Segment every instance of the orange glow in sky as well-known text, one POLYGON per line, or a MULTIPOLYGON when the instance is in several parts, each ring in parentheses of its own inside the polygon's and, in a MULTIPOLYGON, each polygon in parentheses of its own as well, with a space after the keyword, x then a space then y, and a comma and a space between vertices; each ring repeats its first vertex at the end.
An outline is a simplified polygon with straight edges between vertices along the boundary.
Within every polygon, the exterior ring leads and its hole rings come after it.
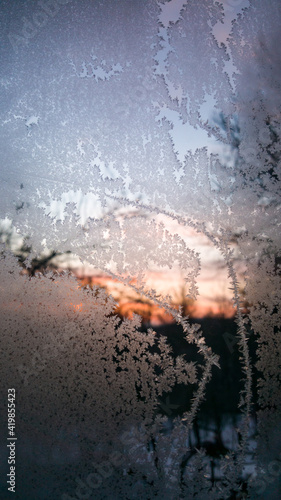
MULTIPOLYGON (((131 317, 133 313, 141 315, 145 323, 149 323, 153 325, 172 322, 174 317, 165 310, 151 303, 144 297, 130 290, 116 280, 112 279, 100 274, 95 276, 80 277, 79 281, 83 287, 87 285, 93 286, 95 285, 104 287, 114 298, 118 304, 116 312, 122 316, 131 317)), ((200 297, 195 301, 190 301, 183 299, 182 290, 183 283, 179 278, 178 282, 175 276, 173 283, 174 286, 172 290, 170 288, 172 304, 175 308, 182 304, 185 308, 184 314, 196 318, 201 318, 205 316, 213 316, 217 315, 229 318, 233 316, 235 312, 229 297, 223 294, 212 297, 200 297)), ((167 291, 164 286, 171 282, 171 277, 162 275, 157 277, 155 273, 152 273, 150 280, 156 290, 167 291), (161 281, 165 281, 163 282, 161 288, 161 281)))
MULTIPOLYGON (((195 251, 199 256, 201 269, 196 277, 196 285, 198 289, 197 299, 193 302, 186 297, 189 291, 184 279, 189 270, 180 269, 175 261, 172 269, 151 264, 151 268, 145 272, 145 286, 148 291, 153 289, 161 297, 170 296, 169 302, 173 307, 184 306, 184 314, 198 318, 208 315, 218 315, 231 318, 236 312, 232 304, 232 296, 231 285, 224 260, 217 248, 205 235, 197 232, 193 228, 182 226, 176 221, 161 216, 158 222, 163 222, 170 234, 178 234, 184 241, 188 248, 195 251)), ((141 314, 144 320, 154 324, 172 321, 171 316, 165 311, 158 308, 147 300, 144 296, 140 296, 128 286, 123 285, 120 281, 111 278, 102 271, 97 269, 94 265, 86 263, 82 266, 80 261, 72 256, 72 261, 67 263, 58 260, 57 264, 58 268, 68 267, 77 277, 83 286, 90 285, 96 285, 104 287, 111 294, 118 304, 117 312, 121 315, 130 316, 133 312, 141 314)), ((77 311, 81 307, 75 306, 77 311)), ((131 284, 134 279, 131 275, 131 284)))

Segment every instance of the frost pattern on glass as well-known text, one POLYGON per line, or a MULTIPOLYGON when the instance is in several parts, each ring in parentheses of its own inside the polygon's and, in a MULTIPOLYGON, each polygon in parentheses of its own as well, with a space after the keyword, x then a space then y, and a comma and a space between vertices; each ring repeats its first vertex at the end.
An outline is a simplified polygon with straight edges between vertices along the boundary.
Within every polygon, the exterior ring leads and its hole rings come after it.
POLYGON ((279 461, 280 434, 271 438, 280 423, 280 157, 281 135, 280 115, 281 55, 279 45, 281 9, 278 1, 217 2, 184 0, 108 1, 42 1, 35 5, 31 2, 21 3, 13 12, 4 1, 2 18, 0 139, 2 155, 0 208, 2 219, 8 218, 30 248, 24 264, 27 269, 46 248, 62 254, 68 251, 167 310, 182 329, 187 347, 193 346, 201 362, 187 361, 185 356, 173 356, 169 345, 151 329, 142 333, 140 317, 119 320, 113 298, 100 288, 81 290, 73 277, 62 274, 26 277, 16 259, 4 250, 1 262, 2 338, 6 359, 1 369, 2 380, 18 388, 22 432, 29 433, 32 428, 45 429, 47 444, 53 447, 63 418, 68 440, 74 432, 76 447, 70 452, 76 484, 68 480, 69 464, 60 462, 60 480, 54 488, 53 498, 73 498, 65 493, 91 474, 90 462, 111 464, 111 472, 91 477, 86 486, 92 495, 94 481, 102 477, 94 498, 194 498, 226 498, 243 487, 251 499, 271 482, 245 474, 255 379, 258 393, 256 471, 261 471, 279 461), (219 458, 224 481, 209 482, 203 448, 189 455, 192 430, 213 373, 221 368, 221 361, 204 337, 201 329, 173 306, 171 297, 147 286, 147 270, 154 266, 163 271, 176 265, 182 269, 188 299, 197 299, 202 257, 185 242, 184 227, 204 235, 222 257, 227 268, 237 326, 235 349, 239 351, 242 374, 239 408, 239 442, 236 450, 219 458), (172 420, 162 416, 159 407, 177 383, 189 386, 190 409, 172 420), (238 260, 244 264, 245 296, 241 294, 242 282, 236 266, 238 260), (254 357, 248 342, 251 330, 257 343, 254 357), (119 454, 114 467, 107 457, 119 454))

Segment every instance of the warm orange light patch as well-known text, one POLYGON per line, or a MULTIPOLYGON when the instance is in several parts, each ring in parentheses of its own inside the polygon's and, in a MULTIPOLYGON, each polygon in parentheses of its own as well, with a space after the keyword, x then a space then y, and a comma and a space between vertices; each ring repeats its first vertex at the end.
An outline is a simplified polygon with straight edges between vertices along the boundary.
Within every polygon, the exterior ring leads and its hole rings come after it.
POLYGON ((119 302, 119 305, 115 312, 121 316, 127 317, 131 319, 133 316, 133 314, 137 314, 141 316, 143 323, 157 325, 174 322, 173 316, 165 311, 165 309, 158 307, 154 304, 143 303, 137 302, 131 302, 123 300, 119 302))
POLYGON ((74 304, 71 302, 70 304, 73 308, 75 311, 80 312, 82 310, 83 304, 83 303, 78 304, 74 304))
MULTIPOLYGON (((117 281, 102 275, 89 276, 78 278, 82 286, 88 285, 91 287, 95 285, 103 287, 119 302, 115 312, 121 316, 132 318, 133 314, 139 314, 142 318, 143 323, 147 324, 156 325, 174 322, 173 317, 164 309, 157 306, 144 297, 140 296, 117 281)), ((219 317, 230 318, 234 316, 236 311, 228 297, 218 296, 210 299, 199 297, 199 300, 184 303, 184 309, 183 313, 191 318, 202 318, 208 316, 215 316, 219 317)), ((180 293, 177 297, 173 297, 171 306, 176 308, 180 305, 177 299, 180 299, 180 293)))
POLYGON ((236 314, 236 310, 229 301, 225 301, 225 303, 219 303, 215 301, 212 302, 202 299, 194 303, 194 308, 192 312, 191 317, 198 318, 202 318, 207 316, 214 317, 214 316, 226 318, 231 318, 236 314))

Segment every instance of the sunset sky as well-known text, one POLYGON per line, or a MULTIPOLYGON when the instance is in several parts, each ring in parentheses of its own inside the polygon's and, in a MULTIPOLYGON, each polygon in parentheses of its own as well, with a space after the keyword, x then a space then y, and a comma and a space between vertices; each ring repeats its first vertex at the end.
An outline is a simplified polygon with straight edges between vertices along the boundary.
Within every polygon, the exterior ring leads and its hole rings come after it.
MULTIPOLYGON (((229 301, 231 296, 227 274, 221 255, 210 243, 204 235, 179 227, 176 223, 166 220, 165 225, 172 233, 177 232, 184 240, 188 246, 200 254, 202 268, 197 283, 199 291, 198 299, 197 314, 201 315, 210 311, 217 312, 219 307, 218 302, 224 300, 229 301)), ((193 154, 197 148, 207 147, 209 152, 215 151, 223 153, 222 147, 209 136, 205 130, 193 127, 188 121, 184 124, 176 110, 168 110, 165 117, 172 125, 169 133, 175 154, 179 162, 183 164, 185 156, 190 150, 193 154)), ((64 210, 69 202, 76 202, 76 211, 82 225, 86 223, 88 217, 94 217, 99 218, 104 216, 104 211, 97 193, 93 192, 83 193, 79 186, 74 187, 65 183, 65 191, 61 193, 59 197, 53 196, 48 204, 42 201, 40 206, 48 216, 64 220, 64 210)), ((171 269, 147 269, 147 288, 153 288, 159 293, 170 295, 175 302, 182 289, 184 277, 184 273, 175 267, 171 269)), ((227 38, 230 34, 232 21, 243 8, 248 6, 248 0, 224 0, 225 19, 223 23, 219 22, 213 27, 213 33, 219 43, 225 43, 227 48, 227 38)), ((82 276, 100 275, 101 271, 92 266, 87 264, 82 268, 80 262, 73 256, 69 259, 63 256, 55 260, 60 268, 69 267, 74 270, 77 275, 82 276)), ((203 121, 212 120, 215 100, 213 96, 206 94, 205 102, 201 107, 200 111, 203 121)), ((116 298, 120 298, 120 284, 109 282, 108 288, 116 298)), ((230 79, 234 68, 230 60, 228 66, 224 69, 228 72, 230 79)), ((12 244, 15 250, 20 240, 18 236, 14 236, 12 244)), ((108 210, 115 210, 116 202, 108 202, 108 210)), ((103 165, 101 161, 99 166, 101 175, 103 175, 103 165)))
MULTIPOLYGON (((193 315, 199 317, 209 314, 216 314, 223 313, 227 316, 232 316, 235 312, 231 304, 231 293, 229 280, 226 267, 223 259, 219 251, 213 246, 205 235, 198 233, 194 229, 179 227, 177 222, 166 219, 165 226, 170 232, 179 234, 183 239, 189 248, 195 250, 199 255, 201 262, 201 270, 197 280, 198 292, 198 296, 194 306, 193 315)), ((113 280, 93 265, 89 264, 82 265, 78 258, 71 256, 59 256, 53 260, 59 268, 71 268, 76 275, 83 280, 84 284, 89 283, 91 279, 92 284, 98 284, 105 286, 118 302, 123 304, 137 300, 137 295, 131 290, 126 287, 116 280, 113 280)), ((148 269, 145 275, 147 290, 154 288, 158 294, 165 295, 170 295, 173 302, 178 303, 183 294, 183 289, 187 294, 187 287, 184 288, 184 271, 176 266, 171 269, 161 269, 156 267, 148 269)), ((237 270, 243 273, 243 265, 238 260, 237 265, 237 270)), ((154 320, 157 324, 158 319, 154 316, 154 320)))

